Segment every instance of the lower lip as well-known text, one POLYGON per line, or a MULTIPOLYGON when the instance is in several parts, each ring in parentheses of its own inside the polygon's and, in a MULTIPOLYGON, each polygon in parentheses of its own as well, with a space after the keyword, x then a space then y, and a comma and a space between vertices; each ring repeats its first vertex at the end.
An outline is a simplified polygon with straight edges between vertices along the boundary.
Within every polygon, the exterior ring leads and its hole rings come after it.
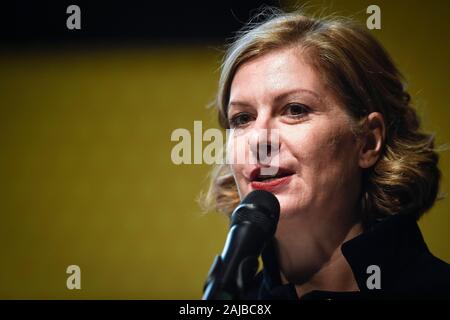
POLYGON ((284 177, 268 181, 254 181, 250 184, 253 189, 258 190, 272 191, 280 187, 289 183, 293 175, 289 175, 284 177))

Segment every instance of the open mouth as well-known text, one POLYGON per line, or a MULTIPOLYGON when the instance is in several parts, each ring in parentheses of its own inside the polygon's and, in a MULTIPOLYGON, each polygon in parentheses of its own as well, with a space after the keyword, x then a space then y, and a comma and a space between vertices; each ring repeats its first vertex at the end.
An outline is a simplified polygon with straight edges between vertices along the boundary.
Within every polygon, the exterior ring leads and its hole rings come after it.
POLYGON ((253 189, 258 190, 265 190, 271 192, 278 192, 284 186, 290 183, 291 179, 295 172, 284 168, 270 168, 276 173, 270 174, 262 174, 261 168, 257 168, 252 171, 250 177, 250 181, 251 179, 250 185, 253 189))
POLYGON ((271 168, 273 169, 271 170, 276 172, 273 174, 262 174, 261 169, 262 168, 257 168, 251 172, 250 178, 251 182, 269 182, 289 176, 294 174, 294 171, 288 169, 282 168, 271 168))

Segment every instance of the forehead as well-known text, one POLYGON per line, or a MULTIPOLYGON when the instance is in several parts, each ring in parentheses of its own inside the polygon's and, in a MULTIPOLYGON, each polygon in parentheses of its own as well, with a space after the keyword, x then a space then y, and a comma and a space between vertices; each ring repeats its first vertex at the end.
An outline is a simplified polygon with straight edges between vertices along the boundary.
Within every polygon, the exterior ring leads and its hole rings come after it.
POLYGON ((269 98, 281 94, 286 91, 300 89, 312 91, 318 94, 324 94, 325 89, 317 71, 308 63, 305 55, 299 49, 293 48, 286 48, 270 52, 246 62, 239 67, 233 79, 230 90, 230 102, 234 99, 244 99, 249 100, 269 98))

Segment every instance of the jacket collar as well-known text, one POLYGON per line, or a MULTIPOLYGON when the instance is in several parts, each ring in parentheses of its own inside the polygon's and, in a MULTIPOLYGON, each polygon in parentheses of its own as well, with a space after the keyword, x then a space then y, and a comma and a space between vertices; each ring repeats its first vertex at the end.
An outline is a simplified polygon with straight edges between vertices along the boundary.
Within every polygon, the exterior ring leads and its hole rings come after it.
MULTIPOLYGON (((360 291, 364 293, 369 291, 367 281, 371 273, 366 269, 370 266, 374 265, 380 268, 382 276, 382 290, 394 289, 397 277, 409 263, 424 253, 429 253, 419 228, 413 215, 397 214, 388 217, 375 223, 366 231, 354 238, 346 242, 341 246, 341 250, 352 270, 360 291)), ((297 295, 293 284, 282 285, 276 253, 274 240, 267 245, 262 254, 262 259, 264 264, 263 281, 259 294, 261 299, 296 299, 297 295)), ((306 299, 308 295, 326 295, 326 292, 314 292, 303 296, 306 299)))
POLYGON ((403 214, 398 214, 389 217, 373 225, 371 229, 348 241, 341 246, 341 251, 351 267, 360 291, 368 291, 367 280, 371 273, 367 270, 369 266, 375 265, 380 269, 382 277, 382 290, 389 290, 393 289, 403 270, 414 260, 424 253, 429 253, 429 252, 419 228, 413 215, 403 214))

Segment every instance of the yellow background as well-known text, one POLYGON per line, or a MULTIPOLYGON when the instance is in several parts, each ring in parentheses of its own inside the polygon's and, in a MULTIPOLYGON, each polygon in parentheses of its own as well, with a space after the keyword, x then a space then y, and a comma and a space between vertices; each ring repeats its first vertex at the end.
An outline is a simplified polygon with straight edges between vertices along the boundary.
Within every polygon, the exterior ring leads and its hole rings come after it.
MULTIPOLYGON (((217 214, 202 214, 195 200, 207 183, 208 165, 173 165, 170 158, 171 149, 177 143, 169 141, 172 131, 177 128, 186 128, 193 133, 193 120, 203 120, 203 128, 216 127, 216 116, 206 105, 214 98, 221 55, 219 46, 205 44, 192 46, 116 48, 94 47, 82 49, 70 46, 56 50, 44 49, 17 52, 7 51, 0 54, 0 298, 20 298, 105 299, 114 298, 137 299, 199 298, 213 256, 221 251, 227 230, 227 219, 217 214), (81 290, 67 290, 66 285, 66 267, 72 264, 81 266, 81 290)), ((377 1, 381 8, 382 30, 371 31, 381 40, 409 81, 410 90, 426 129, 436 134, 438 145, 450 142, 448 73, 450 64, 449 27, 450 1, 434 1, 377 1)), ((431 251, 444 260, 450 261, 449 197, 441 201, 421 220, 420 225, 431 251)), ((365 10, 373 1, 309 1, 316 10, 324 5, 344 15, 354 15, 364 23, 367 16, 365 10)), ((449 191, 449 152, 442 152, 440 166, 443 172, 442 192, 449 191)))

